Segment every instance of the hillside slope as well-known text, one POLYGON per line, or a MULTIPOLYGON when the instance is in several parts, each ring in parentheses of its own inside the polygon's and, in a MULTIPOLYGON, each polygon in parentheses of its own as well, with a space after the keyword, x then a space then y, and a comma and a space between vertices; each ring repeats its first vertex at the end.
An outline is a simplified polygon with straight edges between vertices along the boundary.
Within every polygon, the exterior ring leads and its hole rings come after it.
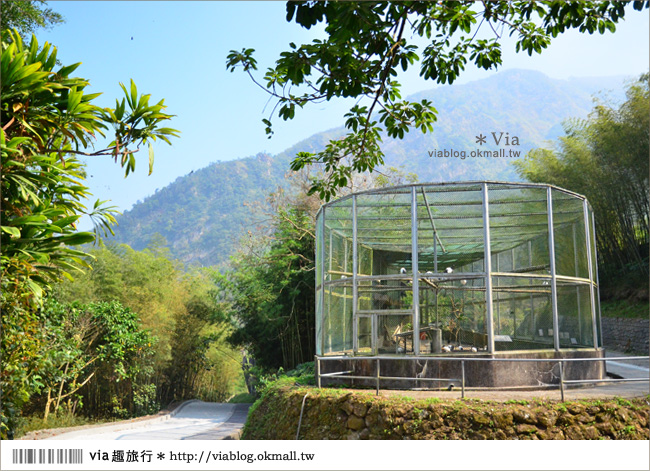
MULTIPOLYGON (((489 137, 482 149, 507 148, 502 140, 499 147, 494 145, 490 133, 508 133, 509 138, 518 137, 519 146, 509 146, 523 155, 526 151, 562 134, 561 121, 574 117, 585 117, 593 105, 591 96, 600 90, 621 87, 621 77, 554 80, 538 72, 511 69, 486 79, 465 84, 440 87, 413 95, 410 100, 430 99, 437 109, 439 118, 433 132, 425 135, 413 130, 402 140, 385 139, 383 144, 387 166, 403 166, 404 170, 418 174, 421 181, 494 180, 518 180, 508 158, 437 158, 429 156, 428 151, 441 150, 471 151, 480 147, 475 142, 479 132, 489 137)), ((264 154, 232 161, 218 162, 179 178, 119 217, 115 241, 126 243, 137 249, 145 248, 157 232, 166 238, 172 255, 190 264, 217 265, 226 261, 242 235, 253 228, 246 202, 263 200, 268 193, 283 184, 291 160, 298 151, 321 149, 329 139, 344 132, 341 128, 319 133, 276 156, 264 154)))

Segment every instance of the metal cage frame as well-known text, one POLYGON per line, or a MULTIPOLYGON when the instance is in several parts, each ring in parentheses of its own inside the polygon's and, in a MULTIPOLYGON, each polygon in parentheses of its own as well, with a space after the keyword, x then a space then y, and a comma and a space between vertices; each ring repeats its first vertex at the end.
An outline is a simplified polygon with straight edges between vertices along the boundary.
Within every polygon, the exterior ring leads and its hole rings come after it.
MULTIPOLYGON (((541 336, 548 335, 540 349, 566 350, 585 348, 598 350, 602 345, 594 221, 592 209, 584 196, 552 185, 490 181, 411 184, 357 192, 323 205, 316 217, 316 356, 321 357, 346 355, 359 356, 379 356, 379 316, 400 316, 411 319, 409 332, 392 335, 398 344, 403 337, 411 340, 411 354, 404 339, 404 354, 414 356, 445 354, 431 346, 431 351, 423 351, 421 343, 432 330, 443 330, 439 321, 426 326, 420 312, 424 304, 419 295, 435 291, 437 317, 439 292, 484 293, 484 297, 474 298, 482 307, 484 344, 481 348, 489 355, 500 351, 496 344, 505 336, 499 334, 499 307, 511 292, 530 293, 530 325, 534 324, 535 291, 550 297, 549 315, 552 320, 552 328, 538 330, 541 336), (409 306, 395 309, 361 308, 360 293, 397 290, 398 284, 409 296, 409 306), (562 309, 558 304, 558 290, 571 295, 575 286, 578 328, 592 332, 580 332, 581 344, 561 325, 562 309), (345 348, 326 348, 334 294, 341 300, 336 315, 346 323, 345 348), (558 273, 557 237, 561 230, 565 245, 573 237, 572 249, 562 249, 562 258, 571 252, 575 259, 575 274, 558 273), (392 265, 389 271, 374 274, 372 264, 377 253, 398 255, 403 266, 392 265), (532 266, 532 239, 540 246, 548 248, 548 263, 540 267, 532 266), (343 244, 343 269, 333 267, 333 236, 343 244), (530 265, 519 270, 515 268, 515 250, 525 254, 527 243, 530 265), (458 261, 464 257, 466 269, 453 271, 444 259, 452 260, 454 255, 458 261), (500 269, 500 260, 511 256, 510 269, 500 269), (360 341, 360 324, 370 337, 360 341), (462 251, 464 246, 471 253, 471 257, 462 251), (586 314, 586 303, 589 307, 590 319, 586 314), (502 286, 508 280, 515 285, 502 286), (516 208, 510 215, 507 207, 516 208), (366 258, 360 261, 361 250, 366 258), (424 236, 428 244, 425 251, 424 236)), ((516 329, 517 315, 513 309, 512 315, 516 329)), ((564 266, 571 266, 571 260, 562 260, 564 266)))

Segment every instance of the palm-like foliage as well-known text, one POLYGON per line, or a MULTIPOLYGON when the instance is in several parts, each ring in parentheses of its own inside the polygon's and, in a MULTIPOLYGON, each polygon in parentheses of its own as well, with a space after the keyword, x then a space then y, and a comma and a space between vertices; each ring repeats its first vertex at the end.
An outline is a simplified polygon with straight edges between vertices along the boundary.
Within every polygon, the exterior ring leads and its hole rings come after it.
POLYGON ((92 102, 99 94, 86 94, 87 80, 71 75, 80 64, 58 67, 56 48, 46 42, 41 48, 33 36, 29 47, 25 46, 18 32, 3 32, 0 72, 2 79, 1 88, 0 149, 2 170, 1 183, 1 206, 2 344, 3 371, 1 377, 3 395, 1 437, 8 437, 22 406, 40 386, 39 371, 46 361, 39 353, 45 340, 38 328, 38 310, 52 283, 67 278, 86 265, 81 252, 72 248, 95 240, 100 232, 110 233, 116 211, 99 200, 89 209, 83 203, 91 195, 84 183, 85 173, 79 155, 95 156, 106 155, 119 160, 127 175, 135 168, 135 153, 142 144, 149 144, 149 168, 153 163, 152 142, 159 138, 169 143, 169 137, 179 135, 176 130, 159 126, 172 116, 165 114, 163 100, 150 107, 148 95, 139 96, 133 81, 125 99, 117 103, 115 109, 99 107, 92 102), (116 137, 104 150, 91 149, 96 138, 104 135, 112 126, 116 137), (95 232, 78 232, 75 224, 84 215, 88 215, 95 221, 95 232))
POLYGON ((122 164, 127 174, 135 169, 135 153, 142 144, 149 144, 150 170, 153 163, 151 142, 159 138, 169 143, 169 136, 178 136, 178 131, 158 126, 172 116, 163 113, 163 101, 149 107, 149 95, 138 96, 137 89, 132 81, 129 93, 122 84, 127 96, 112 109, 98 107, 91 102, 100 94, 86 94, 87 80, 70 76, 80 64, 59 67, 55 72, 57 49, 46 42, 41 49, 34 37, 27 48, 16 31, 8 33, 10 41, 2 44, 1 74, 2 114, 1 122, 2 172, 2 258, 3 276, 22 271, 32 292, 39 297, 43 287, 83 265, 80 252, 67 248, 93 241, 97 234, 76 231, 76 223, 83 214, 91 215, 96 224, 96 231, 111 232, 115 210, 99 201, 89 210, 82 201, 91 196, 83 182, 85 174, 77 155, 111 155, 122 164), (88 152, 97 136, 104 136, 110 125, 115 129, 115 139, 104 149, 88 152))

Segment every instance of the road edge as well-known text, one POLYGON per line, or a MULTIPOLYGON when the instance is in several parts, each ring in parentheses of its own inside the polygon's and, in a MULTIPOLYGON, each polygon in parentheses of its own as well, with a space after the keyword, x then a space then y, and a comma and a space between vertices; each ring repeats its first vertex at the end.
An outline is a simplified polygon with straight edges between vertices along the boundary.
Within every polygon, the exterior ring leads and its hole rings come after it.
POLYGON ((124 425, 126 430, 133 427, 127 427, 138 425, 146 421, 152 423, 164 422, 175 416, 187 405, 196 402, 202 402, 197 399, 192 399, 183 402, 170 412, 166 414, 157 416, 144 416, 126 420, 90 425, 70 427, 37 430, 29 432, 16 440, 41 440, 48 439, 61 434, 88 429, 96 429, 112 427, 124 425))

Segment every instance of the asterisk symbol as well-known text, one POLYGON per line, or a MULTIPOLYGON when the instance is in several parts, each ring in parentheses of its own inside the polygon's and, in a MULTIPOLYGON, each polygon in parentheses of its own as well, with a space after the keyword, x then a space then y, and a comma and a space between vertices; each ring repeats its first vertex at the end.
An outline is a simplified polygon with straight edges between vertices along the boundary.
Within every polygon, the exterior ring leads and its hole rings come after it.
POLYGON ((485 143, 486 141, 486 136, 484 136, 481 132, 478 136, 474 136, 476 137, 476 143, 480 144, 481 145, 485 143))
POLYGON ((160 451, 157 455, 157 459, 160 460, 164 460, 165 458, 165 453, 161 452, 160 451))

